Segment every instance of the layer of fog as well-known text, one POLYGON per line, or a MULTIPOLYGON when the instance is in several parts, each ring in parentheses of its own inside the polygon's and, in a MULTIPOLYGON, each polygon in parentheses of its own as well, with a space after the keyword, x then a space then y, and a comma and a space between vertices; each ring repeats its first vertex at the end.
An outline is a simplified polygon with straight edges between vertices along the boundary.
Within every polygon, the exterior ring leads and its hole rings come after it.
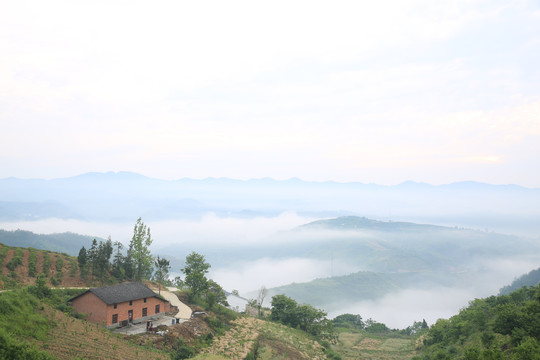
MULTIPOLYGON (((218 252, 224 249, 228 250, 219 263, 211 261, 212 267, 209 276, 229 291, 235 289, 250 298, 255 297, 254 291, 264 285, 268 288, 294 283, 306 282, 318 278, 341 275, 363 270, 340 262, 332 263, 330 259, 318 259, 302 257, 292 254, 288 256, 268 254, 248 259, 235 259, 233 254, 255 244, 279 249, 281 244, 291 245, 292 240, 300 248, 317 241, 336 240, 337 236, 348 237, 349 233, 334 232, 335 236, 329 237, 324 234, 310 231, 275 236, 280 233, 315 220, 292 213, 284 213, 275 217, 236 218, 232 217, 220 217, 211 213, 206 215, 200 220, 176 220, 144 221, 151 229, 153 239, 152 252, 157 255, 162 250, 180 246, 187 251, 172 252, 168 251, 160 253, 183 259, 190 250, 211 249, 218 252)), ((431 324, 439 318, 447 318, 455 314, 473 299, 496 294, 501 287, 509 284, 514 278, 540 266, 537 258, 527 260, 507 258, 503 259, 485 259, 482 263, 470 264, 484 274, 472 285, 455 288, 442 287, 430 289, 408 289, 388 295, 378 300, 347 304, 340 304, 338 308, 329 307, 329 317, 345 313, 360 314, 364 319, 371 318, 384 323, 391 328, 403 328, 423 319, 431 324)), ((47 219, 46 220, 0 223, 0 229, 11 230, 21 229, 43 234, 71 232, 103 238, 111 237, 113 241, 120 241, 125 244, 130 242, 135 222, 88 222, 77 220, 47 219)), ((171 271, 173 275, 179 270, 180 266, 176 266, 171 271)))
MULTIPOLYGON (((309 222, 315 219, 287 212, 275 217, 256 217, 252 218, 220 217, 212 213, 208 213, 199 220, 185 219, 149 221, 142 220, 151 230, 153 242, 152 248, 157 249, 172 245, 181 245, 201 244, 210 246, 217 245, 237 246, 256 243, 279 231, 289 230, 309 222)), ((9 230, 26 230, 41 234, 71 232, 105 239, 111 235, 112 240, 128 244, 131 239, 136 219, 131 222, 96 222, 77 220, 51 218, 42 220, 30 221, 0 222, 0 229, 9 230)))
POLYGON ((321 278, 330 277, 332 274, 336 276, 348 274, 356 270, 344 264, 334 264, 330 261, 325 261, 303 258, 285 258, 281 259, 269 258, 264 258, 253 261, 233 263, 229 266, 213 269, 209 275, 225 289, 229 291, 236 290, 243 296, 253 297, 256 290, 264 286, 268 288, 295 283, 308 282, 316 278, 321 278))
POLYGON ((369 318, 387 325, 388 327, 402 329, 424 319, 431 325, 441 318, 447 319, 456 314, 462 309, 468 306, 469 302, 475 299, 496 295, 502 287, 509 284, 516 278, 540 266, 540 260, 536 259, 497 259, 487 260, 481 264, 484 271, 478 273, 473 281, 460 287, 437 287, 430 289, 407 289, 389 294, 379 299, 346 304, 334 304, 329 306, 332 310, 328 312, 328 316, 332 318, 344 313, 359 314, 365 321, 369 318))

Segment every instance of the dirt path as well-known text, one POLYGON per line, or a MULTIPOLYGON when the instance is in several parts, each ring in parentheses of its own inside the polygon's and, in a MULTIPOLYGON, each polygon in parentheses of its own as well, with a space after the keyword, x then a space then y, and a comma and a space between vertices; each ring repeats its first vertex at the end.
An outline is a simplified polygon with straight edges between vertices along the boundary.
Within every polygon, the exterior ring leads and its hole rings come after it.
MULTIPOLYGON (((166 290, 161 290, 161 295, 167 300, 171 303, 171 305, 178 307, 178 313, 174 315, 174 317, 179 319, 188 320, 191 318, 192 310, 188 306, 181 302, 178 298, 173 292, 166 290)), ((175 290, 175 288, 169 288, 169 290, 175 290)))

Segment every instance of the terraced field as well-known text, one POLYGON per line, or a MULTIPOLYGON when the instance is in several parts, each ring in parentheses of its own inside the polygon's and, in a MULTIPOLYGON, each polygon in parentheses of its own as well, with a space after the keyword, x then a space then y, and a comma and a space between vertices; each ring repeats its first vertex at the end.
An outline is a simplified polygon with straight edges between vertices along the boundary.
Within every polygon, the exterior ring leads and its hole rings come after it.
POLYGON ((25 248, 11 247, 0 243, 0 289, 5 289, 14 288, 20 285, 24 286, 34 284, 37 276, 43 274, 47 280, 48 286, 69 287, 79 287, 84 286, 88 283, 81 277, 76 258, 70 256, 65 254, 56 253, 44 250, 38 250, 30 248, 25 248))
POLYGON ((70 317, 59 311, 55 311, 51 310, 51 315, 57 325, 49 334, 48 339, 38 342, 39 348, 50 353, 58 359, 86 359, 90 360, 107 359, 120 359, 131 360, 142 359, 153 360, 170 359, 166 353, 144 348, 120 338, 104 328, 97 325, 70 317))
POLYGON ((341 355, 344 360, 350 359, 385 360, 411 359, 415 354, 414 345, 412 339, 406 339, 382 337, 372 336, 365 333, 341 333, 339 336, 339 344, 332 348, 341 355))
POLYGON ((278 324, 253 318, 239 318, 234 322, 236 326, 218 339, 217 338, 213 344, 204 354, 200 354, 196 359, 212 360, 213 359, 230 359, 237 360, 244 359, 251 352, 256 352, 258 359, 294 359, 319 360, 326 359, 322 346, 313 340, 304 332, 278 324))

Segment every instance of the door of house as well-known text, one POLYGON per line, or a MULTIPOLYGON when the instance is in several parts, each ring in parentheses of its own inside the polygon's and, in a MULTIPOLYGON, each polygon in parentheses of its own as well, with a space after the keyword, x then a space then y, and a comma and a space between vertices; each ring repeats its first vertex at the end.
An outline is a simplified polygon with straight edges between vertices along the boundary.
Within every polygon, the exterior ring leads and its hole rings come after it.
POLYGON ((128 319, 129 323, 132 323, 133 319, 133 310, 128 310, 128 319))

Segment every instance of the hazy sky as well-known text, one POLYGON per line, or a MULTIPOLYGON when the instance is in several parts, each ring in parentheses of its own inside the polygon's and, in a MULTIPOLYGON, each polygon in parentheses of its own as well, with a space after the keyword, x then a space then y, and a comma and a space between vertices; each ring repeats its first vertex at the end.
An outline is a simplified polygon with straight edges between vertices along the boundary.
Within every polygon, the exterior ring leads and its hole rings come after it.
POLYGON ((222 177, 245 179, 262 177, 371 182, 394 184, 407 180, 441 183, 469 180, 540 187, 540 4, 536 1, 402 1, 110 1, 18 1, 0 0, 0 177, 67 177, 90 171, 132 171, 163 179, 222 177))

